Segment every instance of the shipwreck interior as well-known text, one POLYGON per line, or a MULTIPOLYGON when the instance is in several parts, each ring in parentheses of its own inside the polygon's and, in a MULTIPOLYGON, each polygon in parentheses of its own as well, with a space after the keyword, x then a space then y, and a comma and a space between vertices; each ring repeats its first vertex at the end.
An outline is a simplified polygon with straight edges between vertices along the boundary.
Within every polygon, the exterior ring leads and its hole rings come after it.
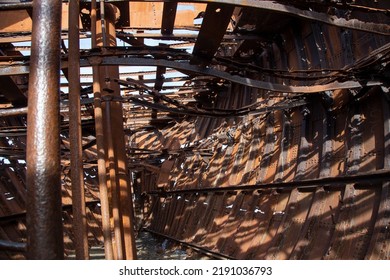
POLYGON ((217 259, 390 259, 390 0, 203 0, 190 1, 28 0, 0 0, 0 259, 90 259, 93 252, 100 248, 104 259, 137 259, 136 236, 147 231, 217 259))

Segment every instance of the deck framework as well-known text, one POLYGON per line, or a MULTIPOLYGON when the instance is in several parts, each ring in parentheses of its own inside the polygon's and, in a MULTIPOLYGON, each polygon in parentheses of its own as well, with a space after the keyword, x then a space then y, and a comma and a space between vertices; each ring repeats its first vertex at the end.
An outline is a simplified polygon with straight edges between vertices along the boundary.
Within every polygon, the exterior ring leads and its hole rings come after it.
POLYGON ((390 1, 342 0, 262 0, 132 1, 36 0, 32 1, 0 0, 0 259, 89 259, 96 248, 104 248, 105 259, 137 259, 135 237, 140 230, 147 230, 219 258, 240 259, 390 259, 390 17, 390 1))

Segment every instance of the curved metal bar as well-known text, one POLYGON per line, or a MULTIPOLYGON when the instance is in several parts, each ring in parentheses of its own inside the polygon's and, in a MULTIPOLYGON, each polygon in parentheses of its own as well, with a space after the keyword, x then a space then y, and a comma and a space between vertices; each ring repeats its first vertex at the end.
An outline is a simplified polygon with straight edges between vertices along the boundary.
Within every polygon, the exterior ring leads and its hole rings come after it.
MULTIPOLYGON (((178 70, 216 77, 219 78, 247 86, 276 92, 295 93, 315 93, 332 90, 343 89, 362 88, 362 86, 359 82, 355 81, 337 82, 337 81, 322 85, 300 86, 290 86, 261 81, 230 74, 225 72, 210 68, 206 68, 195 65, 192 65, 187 62, 172 61, 161 59, 114 57, 91 57, 87 60, 82 58, 80 65, 84 67, 90 66, 96 63, 99 65, 111 65, 134 66, 162 66, 172 68, 178 70)), ((380 85, 383 83, 374 81, 367 84, 367 86, 380 85)))

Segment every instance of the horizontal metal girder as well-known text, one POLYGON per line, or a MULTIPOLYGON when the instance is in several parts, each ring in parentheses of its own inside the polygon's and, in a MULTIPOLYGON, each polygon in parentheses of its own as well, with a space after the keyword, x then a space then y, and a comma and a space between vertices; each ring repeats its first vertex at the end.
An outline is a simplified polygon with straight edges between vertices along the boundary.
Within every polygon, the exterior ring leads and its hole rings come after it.
MULTIPOLYGON (((354 18, 348 19, 342 18, 324 13, 308 10, 303 10, 293 6, 279 3, 275 1, 244 0, 246 1, 238 0, 197 0, 193 1, 189 0, 185 3, 212 3, 227 4, 236 6, 257 8, 262 10, 284 14, 312 21, 320 22, 339 27, 386 35, 390 35, 390 25, 385 23, 381 23, 365 22, 354 18)), ((170 0, 146 0, 143 2, 173 2, 170 0)), ((128 0, 114 0, 116 1, 106 0, 106 2, 113 2, 130 1, 128 0)), ((80 2, 90 2, 90 0, 83 0, 80 2)))
MULTIPOLYGON (((266 11, 280 13, 312 21, 320 22, 334 26, 373 33, 381 34, 389 36, 390 34, 390 28, 389 24, 383 23, 365 22, 355 18, 348 19, 342 18, 324 13, 313 11, 300 9, 296 7, 271 1, 245 0, 247 1, 237 0, 197 0, 193 1, 189 0, 185 3, 214 3, 234 5, 234 6, 249 7, 265 10, 266 11)), ((0 4, 0 10, 19 9, 17 8, 23 9, 31 7, 31 2, 26 3, 0 4)), ((145 0, 145 2, 173 2, 169 0, 145 0)), ((117 0, 113 1, 107 0, 104 2, 129 2, 129 0, 117 0)), ((79 2, 92 2, 89 0, 82 0, 79 2)))
POLYGON ((6 3, 0 4, 0 11, 7 10, 17 10, 32 9, 32 2, 17 2, 13 3, 6 3))
POLYGON ((161 190, 147 192, 147 194, 154 195, 166 195, 178 193, 197 193, 218 192, 241 191, 251 191, 275 189, 288 190, 296 188, 304 188, 323 187, 330 186, 333 188, 337 188, 345 184, 375 184, 381 182, 390 181, 390 170, 386 169, 376 171, 343 176, 332 177, 328 177, 287 182, 281 182, 267 183, 252 185, 242 185, 221 187, 217 187, 198 189, 187 189, 168 191, 159 191, 161 190))
POLYGON ((0 109, 0 117, 7 117, 11 116, 26 115, 27 113, 27 107, 24 107, 20 108, 16 108, 4 109, 0 109))

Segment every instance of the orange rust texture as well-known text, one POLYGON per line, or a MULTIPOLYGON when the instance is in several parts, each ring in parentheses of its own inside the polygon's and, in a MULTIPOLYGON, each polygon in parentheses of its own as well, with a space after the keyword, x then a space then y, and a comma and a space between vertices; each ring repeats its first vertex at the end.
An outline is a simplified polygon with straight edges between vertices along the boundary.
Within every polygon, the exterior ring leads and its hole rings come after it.
MULTIPOLYGON (((18 10, 16 11, 4 11, 0 12, 2 20, 0 22, 0 31, 3 32, 32 32, 32 20, 29 14, 26 10, 18 10)), ((62 8, 62 30, 68 30, 68 13, 69 3, 63 3, 62 8)))
MULTIPOLYGON (((181 154, 168 164, 173 168, 162 168, 164 178, 158 185, 166 190, 180 190, 199 189, 198 193, 176 194, 157 200, 154 214, 149 221, 151 229, 187 242, 240 259, 389 259, 389 186, 360 184, 334 185, 330 187, 316 186, 304 189, 223 192, 225 186, 256 184, 340 176, 383 169, 386 155, 384 124, 389 115, 388 102, 379 89, 372 89, 365 98, 356 101, 349 90, 339 90, 332 92, 333 103, 326 109, 319 98, 312 98, 306 108, 293 109, 286 112, 274 112, 256 117, 223 121, 197 118, 195 128, 187 123, 176 125, 168 131, 162 131, 163 137, 181 138, 180 145, 195 145, 194 139, 206 139, 196 147, 209 148, 211 156, 181 154), (202 193, 201 189, 209 187, 221 188, 220 192, 202 193), (192 130, 192 137, 180 137, 192 130)), ((322 47, 327 47, 326 60, 319 61, 307 38, 314 35, 308 24, 300 34, 302 46, 301 53, 297 49, 298 40, 292 31, 285 32, 286 49, 290 69, 321 68, 336 68, 347 63, 349 58, 343 53, 339 29, 332 27, 322 29, 322 47)), ((375 48, 374 43, 358 32, 352 32, 352 36, 365 44, 366 50, 355 44, 351 46, 354 59, 364 57, 368 49, 375 48)), ((244 105, 242 95, 245 90, 236 88, 235 95, 218 102, 222 108, 236 108, 244 105)), ((149 134, 150 141, 147 146, 151 147, 158 135, 149 134)), ((277 54, 276 68, 282 68, 281 56, 277 54)), ((266 93, 258 92, 258 101, 266 99, 266 93)), ((138 135, 134 134, 133 141, 137 143, 138 135)), ((300 84, 299 80, 290 84, 300 84)))
MULTIPOLYGON (((235 166, 243 166, 259 174, 255 183, 270 182, 280 170, 284 170, 284 181, 293 180, 298 176, 302 178, 318 178, 320 173, 324 141, 323 136, 324 127, 329 121, 334 135, 332 142, 332 152, 330 173, 334 176, 346 174, 351 166, 351 134, 345 131, 345 127, 351 125, 351 118, 354 114, 339 114, 340 120, 328 119, 320 104, 313 104, 308 122, 310 126, 303 132, 301 128, 303 119, 301 110, 295 110, 291 113, 289 143, 285 145, 289 164, 282 163, 280 152, 261 157, 259 165, 254 158, 261 152, 243 146, 250 143, 255 143, 254 147, 263 147, 263 152, 267 150, 266 146, 275 143, 271 151, 278 151, 280 144, 274 135, 276 130, 280 139, 280 129, 283 125, 283 117, 267 124, 267 133, 260 138, 258 133, 262 123, 253 124, 249 130, 244 123, 238 123, 234 139, 242 139, 245 131, 246 140, 231 144, 230 149, 235 152, 216 150, 208 164, 218 159, 220 168, 217 175, 211 175, 218 169, 204 168, 202 174, 191 173, 192 180, 202 181, 202 187, 220 187, 222 192, 185 194, 175 194, 159 200, 155 214, 151 220, 151 229, 184 241, 189 242, 241 259, 364 259, 366 255, 378 213, 378 207, 381 202, 381 186, 371 186, 358 184, 324 188, 320 186, 307 189, 296 188, 280 192, 272 191, 251 191, 223 192, 224 186, 229 186, 228 182, 254 183, 250 176, 243 176, 235 166), (216 184, 204 179, 210 175, 219 178, 216 184), (304 166, 303 173, 294 173, 300 163, 304 166), (251 158, 252 167, 247 166, 249 156, 251 158), (272 168, 272 161, 276 161, 276 167, 272 168)), ((365 115, 359 128, 363 141, 361 147, 356 147, 357 151, 361 148, 366 156, 360 156, 359 168, 358 172, 378 170, 383 162, 383 130, 376 127, 383 126, 382 108, 378 104, 381 99, 379 94, 375 94, 360 107, 359 115, 365 115), (373 106, 378 110, 375 114, 371 110, 373 106), (366 125, 373 129, 365 129, 366 125)), ((196 188, 190 181, 181 181, 180 186, 164 186, 168 190, 196 188), (189 183, 183 186, 182 182, 189 183)), ((179 167, 175 166, 177 170, 171 176, 176 178, 179 167)), ((183 160, 179 161, 175 164, 182 164, 183 160)), ((196 162, 199 156, 193 157, 196 162)), ((188 172, 183 167, 182 172, 188 172)))
MULTIPOLYGON (((160 28, 162 19, 163 3, 139 2, 129 2, 130 10, 130 28, 160 28), (145 18, 151 19, 145 21, 145 18)), ((32 21, 27 11, 1 11, 1 15, 0 28, 1 32, 31 32, 32 26, 32 21)), ((194 26, 194 19, 200 12, 205 10, 206 4, 201 4, 185 3, 187 4, 177 11, 175 22, 175 27, 189 27, 194 26)), ((62 10, 62 30, 68 30, 68 3, 63 3, 62 10)))
MULTIPOLYGON (((146 2, 130 2, 130 27, 135 28, 160 28, 161 26, 163 6, 164 3, 154 2, 144 3, 146 2), (150 19, 145 22, 145 18, 150 19)), ((185 3, 182 8, 177 10, 175 22, 175 27, 185 27, 194 26, 194 19, 200 12, 205 10, 206 4, 201 4, 185 3)))

